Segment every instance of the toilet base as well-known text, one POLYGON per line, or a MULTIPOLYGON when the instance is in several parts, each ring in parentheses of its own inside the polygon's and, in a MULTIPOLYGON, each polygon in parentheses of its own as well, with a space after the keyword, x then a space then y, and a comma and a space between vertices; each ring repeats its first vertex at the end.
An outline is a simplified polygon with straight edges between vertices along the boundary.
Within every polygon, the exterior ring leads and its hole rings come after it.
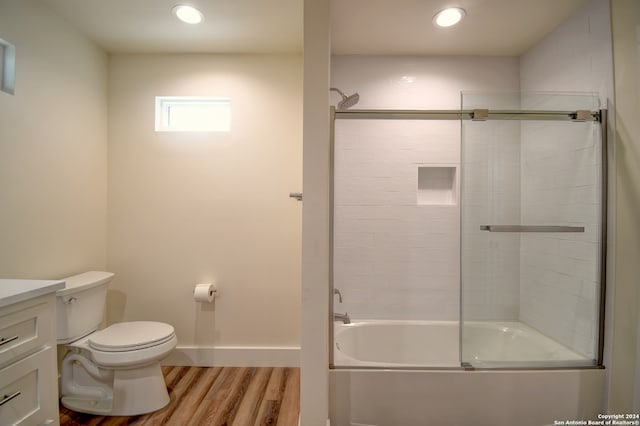
POLYGON ((155 362, 149 366, 126 370, 113 370, 112 383, 99 382, 85 374, 74 374, 74 381, 77 379, 83 383, 74 383, 76 389, 102 389, 106 386, 112 390, 102 397, 91 395, 92 392, 75 392, 67 394, 63 392, 61 400, 62 405, 71 410, 84 413, 113 416, 133 416, 148 413, 159 410, 168 404, 170 400, 159 362, 155 362), (86 383, 91 381, 95 383, 86 383))

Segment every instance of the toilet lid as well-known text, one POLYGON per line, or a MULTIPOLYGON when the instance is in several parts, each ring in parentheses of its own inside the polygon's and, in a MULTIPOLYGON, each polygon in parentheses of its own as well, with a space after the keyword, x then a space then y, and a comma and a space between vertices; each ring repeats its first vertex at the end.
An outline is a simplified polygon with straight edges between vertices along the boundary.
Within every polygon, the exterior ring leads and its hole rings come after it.
POLYGON ((123 351, 139 349, 156 345, 171 338, 174 334, 174 328, 170 325, 158 322, 142 321, 128 322, 114 324, 100 331, 94 333, 90 335, 88 340, 90 347, 97 350, 106 351, 123 351))

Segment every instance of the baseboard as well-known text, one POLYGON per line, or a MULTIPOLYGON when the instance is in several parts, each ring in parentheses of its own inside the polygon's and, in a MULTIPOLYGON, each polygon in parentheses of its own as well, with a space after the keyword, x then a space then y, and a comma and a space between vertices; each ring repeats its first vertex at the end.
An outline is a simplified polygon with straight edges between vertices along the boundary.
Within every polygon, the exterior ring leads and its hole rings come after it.
POLYGON ((168 357, 161 361, 161 365, 188 366, 197 366, 210 367, 214 366, 243 367, 299 367, 299 347, 212 347, 178 346, 168 357))

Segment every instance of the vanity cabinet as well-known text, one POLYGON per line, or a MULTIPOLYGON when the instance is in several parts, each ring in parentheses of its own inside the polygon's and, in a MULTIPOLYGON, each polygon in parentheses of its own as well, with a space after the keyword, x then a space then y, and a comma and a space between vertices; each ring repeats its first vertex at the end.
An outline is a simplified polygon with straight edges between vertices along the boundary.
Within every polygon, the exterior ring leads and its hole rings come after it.
POLYGON ((23 297, 2 297, 3 284, 21 280, 0 280, 0 425, 58 425, 58 388, 57 384, 55 290, 64 286, 53 286, 48 293, 36 292, 36 296, 27 295, 23 297))

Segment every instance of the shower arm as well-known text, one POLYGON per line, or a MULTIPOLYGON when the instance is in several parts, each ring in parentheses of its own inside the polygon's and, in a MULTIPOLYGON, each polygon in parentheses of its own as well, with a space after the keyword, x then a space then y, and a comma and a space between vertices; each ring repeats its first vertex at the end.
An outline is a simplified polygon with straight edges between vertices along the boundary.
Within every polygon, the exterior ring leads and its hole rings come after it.
POLYGON ((332 87, 328 90, 336 92, 339 94, 340 94, 343 100, 347 98, 347 96, 340 90, 332 87))
POLYGON ((348 96, 344 94, 341 90, 332 87, 329 91, 334 91, 338 93, 343 98, 337 103, 336 110, 345 110, 353 106, 358 103, 359 99, 359 94, 356 92, 348 96))

